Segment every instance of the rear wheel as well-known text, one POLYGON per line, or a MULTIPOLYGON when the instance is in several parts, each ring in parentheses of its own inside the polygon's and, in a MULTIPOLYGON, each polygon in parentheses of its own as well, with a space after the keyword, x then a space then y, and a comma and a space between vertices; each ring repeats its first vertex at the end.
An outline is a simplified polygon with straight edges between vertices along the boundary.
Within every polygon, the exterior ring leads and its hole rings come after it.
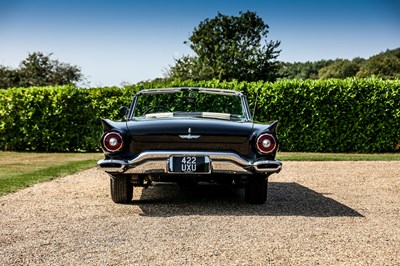
POLYGON ((116 203, 128 203, 132 200, 133 194, 133 186, 130 181, 130 176, 128 175, 112 175, 110 179, 111 196, 112 200, 116 203))
POLYGON ((261 175, 254 175, 250 177, 249 182, 250 183, 246 184, 245 191, 245 198, 246 202, 254 204, 261 204, 265 203, 267 199, 268 177, 269 176, 261 175))

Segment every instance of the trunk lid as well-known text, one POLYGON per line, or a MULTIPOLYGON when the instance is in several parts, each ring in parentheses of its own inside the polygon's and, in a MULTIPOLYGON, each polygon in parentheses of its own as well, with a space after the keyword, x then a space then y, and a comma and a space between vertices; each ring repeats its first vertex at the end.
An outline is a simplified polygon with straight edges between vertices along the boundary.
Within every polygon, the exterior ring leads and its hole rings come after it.
POLYGON ((135 153, 147 150, 192 150, 235 151, 241 154, 248 154, 249 148, 249 139, 254 125, 250 122, 241 123, 237 122, 220 120, 206 119, 156 119, 154 120, 146 120, 142 121, 138 120, 127 122, 127 127, 131 135, 132 139, 131 151, 135 153))

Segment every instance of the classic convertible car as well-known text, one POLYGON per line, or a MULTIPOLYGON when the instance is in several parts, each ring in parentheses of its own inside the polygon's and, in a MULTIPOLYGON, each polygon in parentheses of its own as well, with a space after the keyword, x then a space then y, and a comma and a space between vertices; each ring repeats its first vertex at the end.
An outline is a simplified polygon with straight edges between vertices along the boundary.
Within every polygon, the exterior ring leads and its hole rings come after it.
POLYGON ((232 184, 245 187, 245 200, 250 203, 266 203, 268 178, 272 174, 281 171, 282 163, 274 159, 279 145, 276 135, 277 121, 262 125, 253 122, 245 96, 240 92, 230 90, 198 88, 165 88, 142 90, 134 96, 131 106, 121 108, 120 112, 124 117, 124 121, 114 122, 106 119, 102 120, 104 131, 101 142, 105 157, 97 163, 99 169, 103 170, 110 175, 111 197, 115 203, 129 203, 132 199, 134 186, 148 187, 152 182, 175 182, 179 184, 210 182, 222 184, 232 184))

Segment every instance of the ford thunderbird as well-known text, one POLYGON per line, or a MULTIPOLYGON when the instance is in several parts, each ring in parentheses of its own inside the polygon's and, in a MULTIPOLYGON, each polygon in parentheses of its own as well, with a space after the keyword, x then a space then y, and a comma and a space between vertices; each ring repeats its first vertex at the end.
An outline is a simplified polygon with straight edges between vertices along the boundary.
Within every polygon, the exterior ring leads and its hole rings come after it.
POLYGON ((245 200, 250 203, 262 204, 266 202, 267 196, 268 178, 271 174, 280 172, 282 166, 281 162, 275 159, 279 144, 276 134, 278 121, 274 121, 264 124, 258 124, 253 121, 245 95, 237 91, 222 89, 192 88, 164 88, 143 90, 135 95, 130 106, 121 108, 120 112, 124 119, 117 122, 105 119, 102 120, 104 131, 100 142, 106 158, 97 162, 98 168, 110 174, 111 199, 117 203, 128 203, 133 199, 133 187, 147 187, 153 182, 174 182, 178 184, 209 182, 220 184, 231 184, 245 188, 245 200))

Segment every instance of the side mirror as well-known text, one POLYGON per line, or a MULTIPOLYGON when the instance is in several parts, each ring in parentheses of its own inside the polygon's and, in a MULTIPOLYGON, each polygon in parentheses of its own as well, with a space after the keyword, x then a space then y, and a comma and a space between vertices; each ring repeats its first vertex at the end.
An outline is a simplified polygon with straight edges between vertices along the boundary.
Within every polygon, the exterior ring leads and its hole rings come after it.
POLYGON ((124 106, 120 108, 119 112, 121 116, 125 118, 128 114, 129 112, 129 108, 125 106, 124 106))

